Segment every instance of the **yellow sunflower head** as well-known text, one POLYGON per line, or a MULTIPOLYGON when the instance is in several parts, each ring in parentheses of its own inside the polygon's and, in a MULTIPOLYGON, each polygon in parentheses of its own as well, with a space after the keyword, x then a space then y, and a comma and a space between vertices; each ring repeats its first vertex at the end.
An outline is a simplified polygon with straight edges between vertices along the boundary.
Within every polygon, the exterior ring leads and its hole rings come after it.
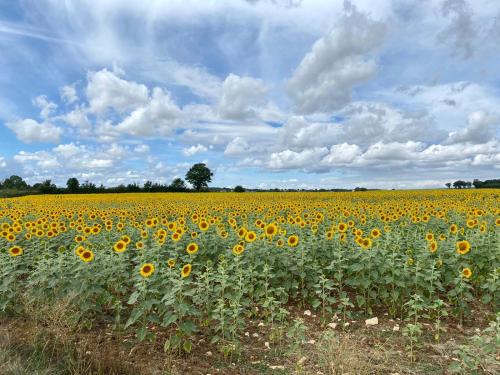
POLYGON ((146 263, 142 265, 140 269, 140 275, 145 278, 149 277, 154 273, 155 269, 154 265, 151 263, 146 263))

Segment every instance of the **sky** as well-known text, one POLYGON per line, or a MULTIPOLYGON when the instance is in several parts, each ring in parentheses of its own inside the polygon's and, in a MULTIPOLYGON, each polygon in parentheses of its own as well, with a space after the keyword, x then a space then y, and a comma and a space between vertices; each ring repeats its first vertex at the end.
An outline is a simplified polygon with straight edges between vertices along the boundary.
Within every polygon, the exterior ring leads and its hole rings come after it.
POLYGON ((500 178, 500 1, 496 0, 302 0, 156 0, 132 1, 110 0, 0 0, 0 180, 14 173, 33 183, 49 179, 63 187, 70 176, 108 186, 151 181, 166 183, 184 175, 192 164, 204 161, 215 174, 211 186, 261 188, 353 188, 357 186, 402 189, 443 187, 447 181, 500 178))

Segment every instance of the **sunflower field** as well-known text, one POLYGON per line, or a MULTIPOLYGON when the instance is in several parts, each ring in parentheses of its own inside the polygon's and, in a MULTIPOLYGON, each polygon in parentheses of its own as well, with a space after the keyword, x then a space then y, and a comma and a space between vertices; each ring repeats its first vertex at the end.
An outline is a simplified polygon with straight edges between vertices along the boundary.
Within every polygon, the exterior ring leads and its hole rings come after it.
POLYGON ((76 319, 87 329, 105 322, 117 330, 133 332, 139 340, 154 340, 158 329, 164 328, 170 333, 164 344, 166 350, 190 352, 195 344, 191 337, 201 331, 215 345, 223 346, 237 341, 244 331, 249 318, 257 316, 272 326, 288 320, 294 306, 312 310, 326 325, 334 315, 346 318, 355 314, 367 317, 380 313, 416 322, 421 317, 451 316, 461 322, 470 318, 471 307, 480 303, 497 312, 499 308, 500 260, 500 196, 498 192, 486 190, 385 191, 345 193, 277 193, 125 194, 36 196, 0 200, 0 314, 13 317, 22 314, 23 301, 50 304, 65 298, 77 309, 76 319))

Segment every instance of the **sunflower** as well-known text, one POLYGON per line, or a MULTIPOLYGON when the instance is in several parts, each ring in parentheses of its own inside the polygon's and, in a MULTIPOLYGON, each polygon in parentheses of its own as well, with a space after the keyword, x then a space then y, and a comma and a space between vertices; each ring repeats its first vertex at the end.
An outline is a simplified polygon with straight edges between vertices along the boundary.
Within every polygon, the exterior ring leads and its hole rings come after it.
POLYGON ((266 236, 272 237, 276 234, 278 230, 277 226, 273 223, 269 224, 265 227, 265 232, 266 236))
POLYGON ((297 246, 299 241, 299 237, 296 235, 290 235, 292 236, 288 237, 287 242, 289 246, 293 247, 297 246))
POLYGON ((82 246, 78 246, 75 251, 75 252, 78 256, 82 256, 81 255, 86 249, 82 246))
POLYGON ((472 272, 470 268, 464 268, 462 271, 462 277, 464 277, 468 279, 472 276, 472 272))
POLYGON ((201 221, 198 226, 200 230, 205 231, 207 231, 209 228, 209 224, 205 221, 201 221))
POLYGON ((346 223, 340 222, 338 225, 338 231, 342 233, 345 233, 346 232, 348 227, 346 223))
POLYGON ((198 250, 198 248, 199 248, 197 244, 193 242, 194 243, 189 243, 186 248, 186 251, 191 255, 195 254, 198 250))
POLYGON ((144 247, 144 242, 140 241, 136 242, 135 246, 137 250, 142 250, 144 247))
POLYGON ((430 242, 430 241, 434 241, 434 235, 431 233, 427 233, 426 236, 426 240, 430 242))
POLYGON ((362 240, 361 238, 360 244, 364 249, 368 249, 371 248, 372 244, 372 240, 369 238, 363 238, 362 240))
POLYGON ((500 226, 500 217, 495 220, 495 224, 496 226, 500 226))
POLYGON ((128 245, 131 241, 130 237, 127 235, 123 235, 125 236, 122 236, 121 240, 127 244, 128 245))
POLYGON ((93 260, 94 258, 94 253, 90 250, 84 250, 80 255, 81 260, 85 262, 89 262, 93 260))
POLYGON ((429 244, 429 250, 431 253, 435 253, 437 250, 437 242, 435 241, 430 241, 429 244))
POLYGON ((9 249, 9 251, 10 255, 14 257, 18 256, 23 254, 23 249, 21 247, 17 246, 14 246, 9 249))
POLYGON ((173 268, 175 266, 176 262, 176 260, 174 259, 169 259, 167 262, 167 264, 169 268, 173 268))
POLYGON ((238 255, 239 255, 244 252, 244 247, 241 245, 238 244, 234 246, 232 250, 233 254, 238 255))
POLYGON ((171 236, 171 238, 174 242, 178 242, 181 238, 181 236, 178 232, 174 232, 171 236))
POLYGON ((373 230, 372 228, 371 234, 372 238, 376 238, 380 237, 381 233, 381 232, 378 228, 374 228, 373 230))
POLYGON ((456 243, 456 249, 457 253, 462 255, 466 254, 470 251, 471 247, 469 242, 467 240, 463 240, 456 243))
POLYGON ((471 229, 474 228, 475 224, 476 226, 476 221, 472 219, 470 219, 466 221, 466 226, 471 229))
POLYGON ((452 234, 456 234, 458 231, 458 226, 456 224, 452 224, 450 227, 450 231, 452 234))
POLYGON ((284 241, 283 239, 279 239, 276 244, 278 248, 279 246, 280 248, 284 246, 284 241))
POLYGON ((190 274, 192 269, 192 265, 190 264, 185 264, 182 268, 181 273, 181 277, 184 278, 188 277, 190 274))
POLYGON ((75 242, 80 243, 84 241, 85 239, 85 237, 81 235, 77 235, 76 237, 75 235, 75 242))
POLYGON ((333 238, 334 234, 334 232, 330 230, 331 231, 327 231, 326 234, 326 236, 327 240, 331 240, 333 238))
POLYGON ((113 248, 116 253, 121 253, 125 251, 127 247, 127 243, 121 239, 114 244, 113 248))
POLYGON ((253 231, 248 231, 245 236, 245 241, 250 243, 255 241, 257 237, 256 233, 253 231))
POLYGON ((141 276, 145 278, 149 277, 154 273, 155 269, 154 265, 150 263, 145 263, 145 264, 141 266, 140 273, 141 276))
POLYGON ((245 237, 247 233, 247 229, 243 227, 238 230, 238 237, 241 238, 245 238, 245 237))

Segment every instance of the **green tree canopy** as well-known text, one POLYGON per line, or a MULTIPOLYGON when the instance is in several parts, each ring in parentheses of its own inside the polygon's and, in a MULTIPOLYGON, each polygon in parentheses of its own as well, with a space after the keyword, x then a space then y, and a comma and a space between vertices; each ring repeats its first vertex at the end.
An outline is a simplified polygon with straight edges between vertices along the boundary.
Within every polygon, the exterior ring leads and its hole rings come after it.
POLYGON ((68 179, 66 184, 67 186, 67 190, 72 193, 74 193, 78 191, 80 187, 80 184, 77 178, 73 177, 68 179))
POLYGON ((196 189, 194 190, 200 191, 204 188, 208 187, 208 183, 211 182, 211 177, 212 179, 213 174, 207 166, 203 163, 197 163, 192 166, 186 175, 186 180, 196 189))

